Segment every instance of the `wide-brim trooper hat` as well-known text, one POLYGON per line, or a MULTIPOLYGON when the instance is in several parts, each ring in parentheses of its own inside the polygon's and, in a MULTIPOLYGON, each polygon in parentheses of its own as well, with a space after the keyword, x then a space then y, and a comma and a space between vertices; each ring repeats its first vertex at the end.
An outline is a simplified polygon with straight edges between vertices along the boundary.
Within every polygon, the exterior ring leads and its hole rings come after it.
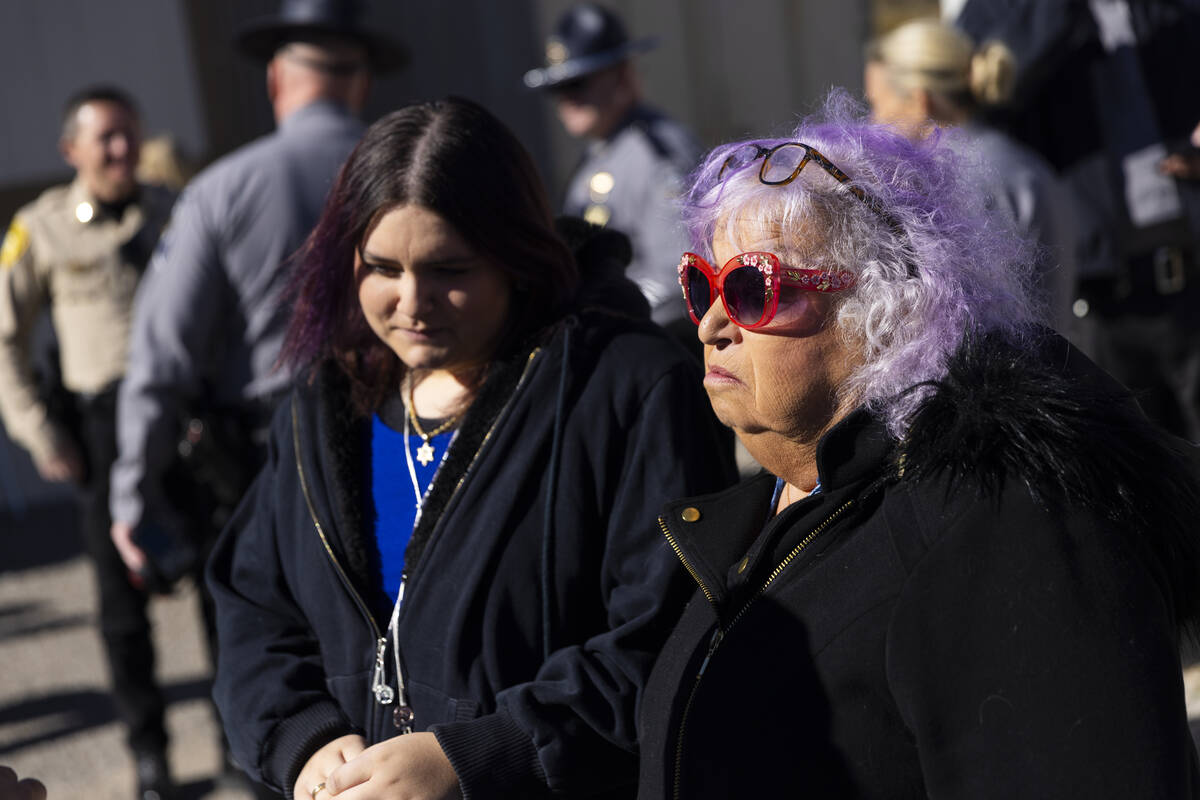
POLYGON ((254 19, 242 26, 235 35, 235 43, 245 54, 262 61, 269 61, 281 46, 290 42, 330 36, 340 37, 358 43, 366 49, 371 68, 378 73, 393 71, 407 63, 407 53, 399 43, 368 28, 364 23, 366 9, 364 0, 283 0, 278 14, 254 19))
POLYGON ((652 49, 659 43, 659 37, 652 36, 630 41, 622 21, 611 11, 591 2, 572 7, 560 17, 553 33, 548 37, 546 45, 546 66, 529 70, 524 76, 525 86, 535 89, 551 89, 558 85, 587 75, 619 62, 634 54, 652 49))

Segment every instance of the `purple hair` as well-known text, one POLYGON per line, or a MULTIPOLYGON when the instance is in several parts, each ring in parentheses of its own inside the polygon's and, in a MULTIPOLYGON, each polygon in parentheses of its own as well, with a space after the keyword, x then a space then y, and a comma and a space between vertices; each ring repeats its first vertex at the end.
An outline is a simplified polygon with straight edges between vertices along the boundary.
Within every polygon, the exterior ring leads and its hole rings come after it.
POLYGON ((860 349, 865 362, 842 389, 844 402, 866 405, 884 418, 892 434, 901 437, 924 393, 911 387, 944 377, 948 360, 967 336, 987 332, 1017 343, 1024 341, 1044 318, 1044 309, 1033 299, 1034 249, 1001 214, 989 210, 980 187, 980 165, 971 161, 955 134, 936 133, 921 142, 911 142, 893 128, 869 122, 865 109, 843 90, 832 90, 819 113, 802 120, 787 139, 752 140, 764 149, 788 141, 808 143, 848 174, 853 185, 879 202, 874 210, 816 164, 807 164, 799 178, 784 186, 765 185, 758 180, 759 160, 716 179, 729 156, 748 142, 737 142, 715 148, 693 174, 682 207, 697 252, 710 257, 713 238, 718 229, 735 244, 747 225, 777 234, 791 254, 812 263, 848 270, 858 275, 854 288, 839 298, 836 322, 849 344, 860 349))

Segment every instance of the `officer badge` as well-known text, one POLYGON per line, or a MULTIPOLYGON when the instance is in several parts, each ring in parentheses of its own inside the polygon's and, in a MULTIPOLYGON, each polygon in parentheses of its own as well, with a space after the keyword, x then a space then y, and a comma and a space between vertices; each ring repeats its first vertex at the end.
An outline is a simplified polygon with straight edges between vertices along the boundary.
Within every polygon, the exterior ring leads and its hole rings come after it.
POLYGON ((611 217, 611 210, 606 206, 602 204, 589 204, 585 210, 583 216, 584 220, 594 225, 602 227, 606 225, 611 217))
POLYGON ((599 171, 591 176, 588 183, 589 195, 592 202, 598 204, 606 202, 614 187, 615 183, 614 176, 609 171, 599 171))
POLYGON ((9 269, 23 256, 29 245, 29 237, 28 230, 20 219, 14 217, 0 247, 0 269, 9 269))
POLYGON ((562 41, 555 37, 550 37, 547 42, 545 55, 547 66, 556 66, 561 64, 567 60, 569 54, 566 47, 562 41))

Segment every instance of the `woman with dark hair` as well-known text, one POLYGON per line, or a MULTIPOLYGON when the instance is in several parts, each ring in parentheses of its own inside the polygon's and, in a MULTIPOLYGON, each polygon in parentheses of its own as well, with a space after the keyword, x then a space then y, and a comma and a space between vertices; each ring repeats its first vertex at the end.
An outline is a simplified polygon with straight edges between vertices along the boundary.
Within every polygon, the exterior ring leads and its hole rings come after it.
POLYGON ((684 210, 697 252, 683 255, 679 273, 705 352, 705 386, 715 411, 769 472, 722 493, 670 503, 659 522, 695 586, 694 594, 653 669, 640 709, 641 798, 1172 798, 1197 796, 1200 774, 1185 715, 1178 637, 1200 617, 1200 500, 1190 451, 1149 422, 1121 387, 1040 322, 1029 246, 984 203, 959 148, 940 134, 914 141, 874 123, 845 95, 833 95, 823 114, 803 121, 788 138, 735 143, 716 149, 698 171, 684 210))
POLYGON ((675 493, 718 488, 733 476, 686 355, 645 319, 649 309, 621 274, 629 245, 620 235, 573 227, 579 260, 556 231, 533 161, 508 130, 477 104, 450 99, 402 109, 373 124, 344 167, 315 230, 298 258, 294 316, 284 353, 301 370, 298 385, 274 422, 268 465, 215 549, 208 574, 218 609, 220 652, 215 694, 234 754, 254 777, 293 796, 431 797, 606 793, 630 786, 635 777, 634 710, 647 669, 672 617, 673 559, 653 520, 659 505, 675 493))

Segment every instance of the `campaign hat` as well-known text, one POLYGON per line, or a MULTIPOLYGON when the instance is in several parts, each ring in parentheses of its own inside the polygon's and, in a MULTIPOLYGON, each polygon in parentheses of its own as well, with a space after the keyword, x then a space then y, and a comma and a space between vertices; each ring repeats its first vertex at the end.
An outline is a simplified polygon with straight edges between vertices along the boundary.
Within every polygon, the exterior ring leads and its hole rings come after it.
POLYGON ((654 36, 631 40, 621 19, 609 9, 593 3, 583 3, 568 9, 559 19, 553 31, 546 41, 545 66, 529 70, 524 76, 524 84, 531 89, 551 89, 560 84, 580 78, 624 60, 634 54, 647 51, 657 46, 659 39, 654 36))
POLYGON ((243 53, 264 62, 270 60, 281 46, 296 41, 319 40, 332 36, 355 42, 366 49, 371 68, 378 73, 392 71, 404 65, 407 60, 405 49, 396 41, 372 29, 366 22, 366 3, 362 0, 283 0, 277 14, 255 18, 241 26, 235 34, 235 43, 243 53))

